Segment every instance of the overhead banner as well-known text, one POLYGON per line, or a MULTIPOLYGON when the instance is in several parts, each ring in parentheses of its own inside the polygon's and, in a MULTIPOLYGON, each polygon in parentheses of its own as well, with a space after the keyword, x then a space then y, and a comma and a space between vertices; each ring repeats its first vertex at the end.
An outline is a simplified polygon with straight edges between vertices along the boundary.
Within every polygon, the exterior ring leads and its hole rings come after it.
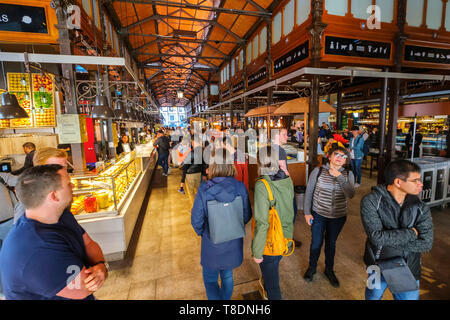
POLYGON ((294 49, 288 52, 288 53, 284 55, 280 58, 275 60, 274 65, 274 73, 277 73, 303 60, 309 57, 309 40, 294 49))
POLYGON ((335 37, 331 36, 325 36, 325 54, 333 55, 346 56, 365 58, 380 59, 390 59, 391 51, 391 43, 380 42, 348 38, 335 37))
POLYGON ((232 87, 232 94, 233 94, 244 89, 244 82, 242 81, 232 87))
POLYGON ((418 46, 406 45, 404 53, 404 60, 412 62, 422 62, 444 64, 450 64, 450 49, 446 49, 426 47, 418 46))
POLYGON ((266 65, 256 72, 248 77, 248 86, 250 86, 262 80, 266 77, 267 73, 267 70, 266 65))

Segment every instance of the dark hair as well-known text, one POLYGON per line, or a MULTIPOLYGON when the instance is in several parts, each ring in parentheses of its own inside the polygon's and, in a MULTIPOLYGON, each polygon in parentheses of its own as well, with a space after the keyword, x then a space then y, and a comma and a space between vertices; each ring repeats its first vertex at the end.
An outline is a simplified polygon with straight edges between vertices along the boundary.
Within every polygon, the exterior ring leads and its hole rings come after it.
POLYGON ((333 146, 333 147, 329 149, 327 154, 328 158, 331 157, 332 154, 337 151, 341 151, 342 152, 346 155, 347 155, 347 161, 350 159, 350 155, 349 151, 345 148, 342 147, 338 145, 337 146, 333 146))
POLYGON ((24 147, 35 150, 36 148, 35 144, 31 142, 27 142, 23 144, 23 148, 26 148, 24 147))
POLYGON ((350 131, 358 131, 361 129, 357 126, 353 126, 350 131))
POLYGON ((62 187, 61 177, 57 172, 65 167, 57 164, 51 164, 49 165, 41 165, 29 168, 20 175, 16 187, 16 193, 18 198, 23 204, 26 209, 38 208, 45 200, 48 194, 53 191, 58 190, 62 187))
POLYGON ((164 134, 164 131, 160 129, 160 130, 157 131, 157 133, 164 134))
POLYGON ((415 172, 420 172, 420 167, 416 164, 412 162, 407 160, 402 159, 400 160, 396 160, 389 163, 385 168, 384 177, 386 185, 392 185, 397 178, 406 181, 410 173, 415 172))

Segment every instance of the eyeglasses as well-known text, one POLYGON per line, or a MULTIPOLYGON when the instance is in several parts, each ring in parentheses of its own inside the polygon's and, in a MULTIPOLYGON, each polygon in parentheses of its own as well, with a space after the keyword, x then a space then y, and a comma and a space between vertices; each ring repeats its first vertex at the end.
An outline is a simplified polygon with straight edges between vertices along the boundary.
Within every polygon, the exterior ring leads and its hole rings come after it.
POLYGON ((340 153, 336 153, 335 151, 334 155, 338 158, 341 158, 345 160, 349 157, 348 156, 344 154, 340 153))
POLYGON ((411 180, 403 180, 406 182, 412 182, 417 184, 422 183, 422 180, 419 178, 411 180))

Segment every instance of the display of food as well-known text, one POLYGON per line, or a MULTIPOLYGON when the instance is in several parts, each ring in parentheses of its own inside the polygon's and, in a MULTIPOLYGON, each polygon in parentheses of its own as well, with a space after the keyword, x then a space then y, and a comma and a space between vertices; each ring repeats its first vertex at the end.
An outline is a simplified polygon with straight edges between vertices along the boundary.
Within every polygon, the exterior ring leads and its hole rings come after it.
POLYGON ((8 73, 8 87, 9 91, 29 92, 29 79, 28 74, 24 73, 8 73))
POLYGON ((33 80, 33 91, 39 91, 51 92, 53 88, 53 85, 52 80, 49 76, 45 75, 37 74, 33 74, 32 78, 33 80))
POLYGON ((35 125, 38 126, 52 126, 52 127, 56 126, 55 119, 55 113, 53 109, 47 108, 44 108, 36 110, 35 115, 35 125))
POLYGON ((84 196, 75 196, 73 199, 73 201, 71 206, 71 210, 72 214, 76 215, 83 211, 84 207, 84 196))
POLYGON ((30 95, 26 92, 12 92, 10 93, 16 95, 18 102, 21 107, 25 109, 25 110, 29 116, 29 118, 14 119, 10 120, 10 126, 13 127, 17 127, 32 126, 32 119, 31 104, 30 95))

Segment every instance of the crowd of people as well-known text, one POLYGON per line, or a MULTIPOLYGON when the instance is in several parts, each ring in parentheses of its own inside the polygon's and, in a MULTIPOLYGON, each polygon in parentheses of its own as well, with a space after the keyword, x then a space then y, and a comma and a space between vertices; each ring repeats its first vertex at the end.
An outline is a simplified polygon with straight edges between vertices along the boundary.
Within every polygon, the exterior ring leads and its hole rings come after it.
MULTIPOLYGON (((158 165, 162 167, 164 176, 170 175, 170 165, 179 167, 181 171, 180 194, 186 193, 191 203, 191 223, 196 234, 202 238, 201 257, 204 284, 208 299, 230 299, 233 292, 233 270, 243 264, 245 225, 252 221, 251 250, 253 260, 261 270, 260 286, 263 298, 273 300, 282 299, 279 268, 280 261, 295 250, 294 227, 298 209, 286 154, 283 148, 289 138, 289 130, 282 128, 273 134, 270 141, 259 146, 257 157, 258 178, 253 189, 249 186, 248 171, 249 158, 245 151, 238 148, 227 131, 209 135, 204 129, 200 134, 179 128, 164 128, 157 131, 153 144, 158 152, 158 165), (249 194, 254 190, 252 203, 249 194)), ((53 148, 32 148, 24 145, 24 150, 33 162, 18 175, 0 172, 0 202, 6 204, 12 227, 1 245, 0 258, 0 270, 3 289, 6 299, 94 299, 93 295, 104 283, 108 274, 108 265, 98 244, 89 237, 70 212, 73 186, 67 171, 67 155, 64 150, 53 148)), ((396 299, 418 299, 421 268, 421 253, 431 250, 433 239, 433 227, 430 210, 419 198, 423 186, 419 166, 406 160, 396 160, 387 165, 384 172, 385 183, 376 187, 362 199, 360 208, 362 223, 367 236, 363 262, 370 268, 365 296, 369 300, 381 299, 386 289, 390 289, 396 299), (403 259, 414 284, 407 290, 399 291, 395 289, 396 276, 384 277, 383 261, 403 259), (368 285, 374 274, 378 276, 378 285, 368 285), (381 266, 378 272, 373 266, 381 266)), ((356 188, 361 184, 361 163, 369 143, 372 148, 378 139, 376 128, 369 135, 356 126, 347 131, 333 134, 325 123, 320 129, 318 147, 326 152, 323 163, 312 171, 307 182, 303 210, 305 222, 311 229, 309 265, 303 276, 306 282, 313 281, 322 247, 325 241, 325 275, 333 287, 341 286, 334 268, 337 239, 347 219, 348 200, 354 197, 356 188)), ((126 137, 122 137, 121 147, 124 153, 132 149, 126 137)), ((303 134, 300 127, 292 136, 301 145, 303 134)))

